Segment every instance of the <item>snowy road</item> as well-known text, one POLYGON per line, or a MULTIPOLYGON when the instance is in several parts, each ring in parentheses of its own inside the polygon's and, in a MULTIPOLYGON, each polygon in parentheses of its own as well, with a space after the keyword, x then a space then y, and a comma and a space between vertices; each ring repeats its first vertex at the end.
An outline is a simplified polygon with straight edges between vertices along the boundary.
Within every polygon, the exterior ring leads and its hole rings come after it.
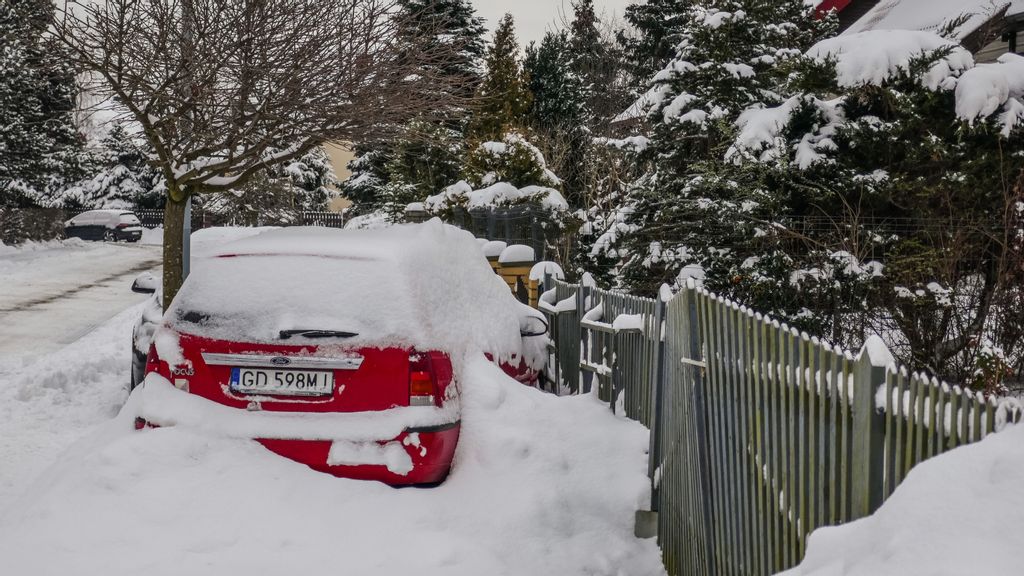
POLYGON ((41 244, 25 249, 0 251, 0 358, 7 360, 56 351, 74 342, 129 306, 144 300, 146 296, 130 292, 131 281, 141 272, 158 268, 160 263, 160 246, 96 243, 66 241, 41 244))

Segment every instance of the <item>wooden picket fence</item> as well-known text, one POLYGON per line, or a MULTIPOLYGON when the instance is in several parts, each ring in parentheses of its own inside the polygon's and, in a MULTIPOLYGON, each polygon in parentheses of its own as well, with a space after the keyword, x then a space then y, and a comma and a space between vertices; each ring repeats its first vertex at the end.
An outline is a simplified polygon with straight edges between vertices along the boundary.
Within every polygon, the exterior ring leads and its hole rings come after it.
POLYGON ((773 574, 798 564, 805 553, 808 535, 818 527, 841 524, 872 514, 915 466, 935 455, 981 439, 1022 418, 1021 406, 1012 400, 987 397, 910 370, 894 362, 879 342, 855 355, 692 285, 670 299, 648 299, 546 279, 542 306, 552 323, 552 375, 563 392, 595 392, 615 410, 651 428, 652 510, 657 513, 658 537, 669 574, 692 576, 757 576, 773 574))

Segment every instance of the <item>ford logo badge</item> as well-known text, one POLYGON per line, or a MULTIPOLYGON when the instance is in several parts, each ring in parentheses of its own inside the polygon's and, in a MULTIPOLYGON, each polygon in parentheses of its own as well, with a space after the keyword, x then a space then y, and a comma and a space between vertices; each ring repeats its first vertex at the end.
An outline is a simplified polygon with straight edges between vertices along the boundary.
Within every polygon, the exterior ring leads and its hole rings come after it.
POLYGON ((292 362, 288 358, 282 357, 276 357, 271 360, 272 364, 276 366, 285 366, 290 364, 292 362))

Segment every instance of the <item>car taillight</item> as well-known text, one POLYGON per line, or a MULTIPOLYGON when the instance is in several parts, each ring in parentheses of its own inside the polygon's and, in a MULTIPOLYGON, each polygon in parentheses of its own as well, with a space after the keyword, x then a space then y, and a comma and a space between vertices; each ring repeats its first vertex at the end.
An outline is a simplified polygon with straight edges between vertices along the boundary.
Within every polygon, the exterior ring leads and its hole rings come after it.
POLYGON ((156 349, 155 343, 151 343, 149 352, 148 352, 145 372, 147 375, 154 372, 159 374, 165 378, 170 379, 170 371, 168 365, 160 359, 156 349))
POLYGON ((409 382, 410 406, 436 406, 436 386, 428 355, 423 354, 411 354, 409 358, 410 372, 409 382))
POLYGON ((127 228, 131 226, 131 224, 127 223, 121 223, 117 225, 116 228, 121 229, 127 228))

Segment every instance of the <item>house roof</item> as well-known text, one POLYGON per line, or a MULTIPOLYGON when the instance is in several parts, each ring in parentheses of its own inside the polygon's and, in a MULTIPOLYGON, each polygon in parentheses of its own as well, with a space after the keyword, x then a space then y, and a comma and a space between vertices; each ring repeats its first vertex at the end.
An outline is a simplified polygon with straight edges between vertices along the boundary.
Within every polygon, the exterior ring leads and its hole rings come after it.
POLYGON ((956 38, 961 41, 978 31, 1002 14, 1005 19, 1024 13, 1024 0, 881 0, 843 33, 849 34, 871 30, 892 29, 938 31, 948 22, 960 16, 967 16, 967 20, 956 31, 956 38))
POLYGON ((627 109, 614 118, 611 123, 613 125, 619 125, 642 119, 647 113, 654 101, 655 93, 658 87, 653 85, 643 94, 627 109))

